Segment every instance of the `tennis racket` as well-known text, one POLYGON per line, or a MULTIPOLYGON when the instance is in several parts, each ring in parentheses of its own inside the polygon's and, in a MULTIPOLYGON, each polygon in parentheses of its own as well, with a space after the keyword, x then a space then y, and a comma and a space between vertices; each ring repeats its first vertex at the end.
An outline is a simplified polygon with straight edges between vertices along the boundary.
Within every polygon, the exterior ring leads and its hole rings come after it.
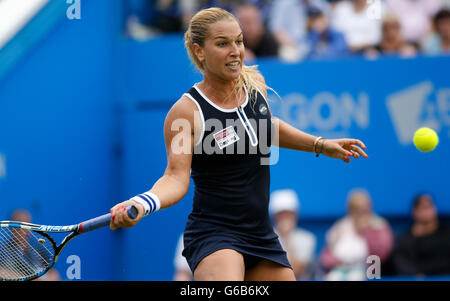
MULTIPOLYGON (((35 279, 42 276, 53 267, 63 249, 69 241, 80 234, 92 231, 109 225, 111 220, 111 214, 109 213, 74 225, 64 226, 58 226, 38 225, 29 223, 13 221, 0 221, 0 281, 25 281, 35 279), (64 232, 71 232, 57 246, 54 240, 48 233, 61 233, 64 232)), ((138 215, 138 210, 134 205, 127 207, 128 216, 134 220, 138 215)))

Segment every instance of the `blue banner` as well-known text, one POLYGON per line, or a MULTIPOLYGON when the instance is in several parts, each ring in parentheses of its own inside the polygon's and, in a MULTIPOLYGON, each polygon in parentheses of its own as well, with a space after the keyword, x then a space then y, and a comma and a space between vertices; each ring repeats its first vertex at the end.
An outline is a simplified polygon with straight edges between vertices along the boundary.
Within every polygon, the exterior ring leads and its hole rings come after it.
MULTIPOLYGON (((368 159, 359 159, 347 164, 337 160, 323 157, 315 158, 312 154, 272 148, 273 161, 271 183, 271 189, 292 188, 298 192, 302 205, 302 214, 306 217, 332 217, 344 214, 347 194, 353 187, 366 187, 372 195, 375 209, 382 215, 409 215, 411 199, 419 192, 428 191, 434 194, 440 213, 450 213, 450 191, 446 186, 449 161, 445 154, 449 153, 450 111, 450 57, 403 59, 387 57, 376 60, 357 58, 335 61, 308 61, 296 64, 283 63, 278 60, 262 60, 258 62, 259 69, 265 77, 267 84, 276 91, 279 96, 269 91, 269 103, 275 116, 308 133, 329 138, 351 137, 361 139, 367 146, 368 159), (428 126, 436 130, 441 141, 434 152, 424 153, 417 151, 412 143, 413 132, 421 126, 428 126)), ((203 78, 188 59, 181 38, 174 35, 161 44, 159 39, 142 44, 130 42, 124 45, 133 58, 128 65, 126 74, 128 104, 136 104, 150 111, 161 108, 161 104, 167 103, 161 113, 165 114, 173 103, 192 85, 203 78), (157 61, 146 57, 159 57, 157 61), (165 53, 165 57, 160 57, 161 52, 165 53)))
POLYGON ((295 65, 281 64, 277 62, 267 62, 259 66, 268 83, 280 95, 270 94, 272 112, 281 119, 306 132, 328 138, 350 137, 361 139, 367 146, 368 160, 360 159, 347 165, 328 158, 315 158, 310 154, 299 154, 284 150, 280 151, 279 162, 272 167, 272 189, 292 187, 298 192, 303 204, 303 214, 317 217, 343 214, 345 209, 345 199, 349 190, 355 187, 366 187, 372 195, 375 208, 379 213, 392 216, 409 214, 411 201, 414 195, 423 191, 429 191, 434 195, 441 213, 450 213, 450 191, 447 186, 449 159, 450 112, 450 77, 446 74, 450 68, 450 58, 419 58, 410 60, 387 58, 376 61, 360 59, 332 62, 307 62, 295 65), (414 148, 412 140, 415 131, 423 125, 435 129, 441 139, 438 147, 433 152, 423 153, 414 148))

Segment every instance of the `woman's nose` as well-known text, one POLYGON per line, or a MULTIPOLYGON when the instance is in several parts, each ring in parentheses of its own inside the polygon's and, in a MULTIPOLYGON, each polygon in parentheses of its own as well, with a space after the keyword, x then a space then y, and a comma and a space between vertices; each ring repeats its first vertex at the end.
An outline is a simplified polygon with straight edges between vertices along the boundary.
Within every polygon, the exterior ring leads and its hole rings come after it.
POLYGON ((239 50, 239 46, 235 43, 232 44, 232 48, 231 55, 234 56, 239 56, 240 51, 239 50))

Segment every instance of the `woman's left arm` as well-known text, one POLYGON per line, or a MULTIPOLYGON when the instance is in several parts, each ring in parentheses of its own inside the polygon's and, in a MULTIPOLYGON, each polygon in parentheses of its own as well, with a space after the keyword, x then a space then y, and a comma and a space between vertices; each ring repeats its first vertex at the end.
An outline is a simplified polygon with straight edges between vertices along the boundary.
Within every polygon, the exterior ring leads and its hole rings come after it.
MULTIPOLYGON (((356 159, 361 156, 364 158, 368 158, 367 154, 362 150, 367 148, 366 147, 363 142, 357 139, 325 139, 308 134, 300 130, 277 118, 271 114, 272 119, 275 131, 274 139, 272 140, 272 144, 279 147, 307 152, 313 152, 317 154, 322 154, 329 157, 341 159, 346 163, 350 163, 350 157, 352 156, 356 159)), ((266 84, 263 75, 258 72, 258 80, 264 85, 266 84)), ((267 98, 267 89, 264 89, 262 93, 266 100, 267 98)))
POLYGON ((308 134, 273 116, 273 120, 275 127, 275 137, 273 144, 281 148, 290 149, 307 152, 313 152, 317 154, 322 154, 329 157, 341 159, 346 163, 350 162, 350 157, 352 156, 356 159, 361 156, 364 158, 368 158, 367 154, 363 151, 366 147, 363 142, 357 139, 350 139, 346 138, 340 139, 325 139, 308 134))

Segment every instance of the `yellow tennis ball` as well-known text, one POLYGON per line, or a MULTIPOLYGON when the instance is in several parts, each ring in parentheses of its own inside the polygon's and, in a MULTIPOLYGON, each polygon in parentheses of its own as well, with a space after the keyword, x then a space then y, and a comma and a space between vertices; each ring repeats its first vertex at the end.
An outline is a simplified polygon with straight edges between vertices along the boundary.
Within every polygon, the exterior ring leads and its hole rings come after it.
POLYGON ((434 150, 437 145, 438 145, 439 139, 438 135, 436 133, 433 129, 425 127, 422 127, 417 130, 414 135, 413 142, 417 149, 423 152, 428 152, 434 150))

